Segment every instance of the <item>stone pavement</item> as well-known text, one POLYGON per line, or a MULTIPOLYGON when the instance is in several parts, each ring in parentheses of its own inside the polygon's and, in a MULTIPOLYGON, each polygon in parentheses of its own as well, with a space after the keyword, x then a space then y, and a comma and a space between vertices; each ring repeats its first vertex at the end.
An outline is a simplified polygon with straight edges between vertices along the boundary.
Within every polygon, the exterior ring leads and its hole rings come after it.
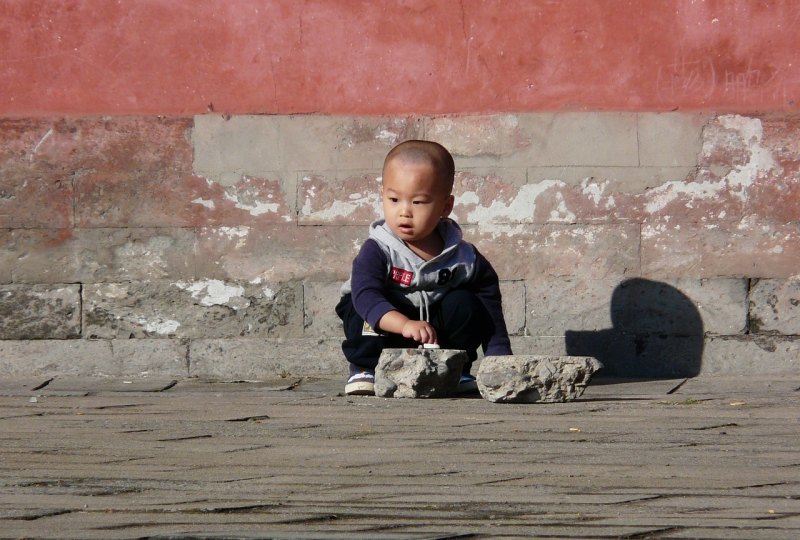
POLYGON ((312 379, 242 382, 82 379, 0 381, 0 537, 101 538, 777 538, 800 538, 800 376, 769 380, 722 378, 623 382, 595 381, 579 401, 562 404, 496 405, 478 398, 410 400, 341 396, 342 380, 312 379))

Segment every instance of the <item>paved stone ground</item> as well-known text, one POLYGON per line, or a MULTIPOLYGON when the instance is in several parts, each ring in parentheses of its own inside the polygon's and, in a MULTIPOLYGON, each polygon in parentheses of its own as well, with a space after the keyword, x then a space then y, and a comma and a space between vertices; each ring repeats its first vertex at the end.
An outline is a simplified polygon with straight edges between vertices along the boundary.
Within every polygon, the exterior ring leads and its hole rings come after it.
POLYGON ((408 400, 341 396, 342 380, 285 380, 266 383, 214 383, 196 380, 50 380, 6 381, 0 382, 0 537, 107 538, 780 538, 800 538, 800 376, 774 380, 711 378, 671 381, 594 383, 579 401, 564 404, 504 405, 478 399, 408 400))

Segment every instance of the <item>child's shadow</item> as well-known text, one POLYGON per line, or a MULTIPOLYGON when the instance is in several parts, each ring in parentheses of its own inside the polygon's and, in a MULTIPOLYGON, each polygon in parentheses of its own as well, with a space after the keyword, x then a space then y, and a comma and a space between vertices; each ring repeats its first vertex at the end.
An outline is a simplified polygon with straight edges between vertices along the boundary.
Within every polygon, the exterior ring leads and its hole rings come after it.
POLYGON ((614 290, 611 300, 611 312, 612 328, 595 331, 565 331, 566 354, 576 356, 592 356, 603 362, 604 368, 600 374, 606 376, 638 378, 659 378, 692 377, 700 373, 704 340, 703 324, 699 313, 692 301, 677 289, 665 283, 635 278, 620 283, 614 290))

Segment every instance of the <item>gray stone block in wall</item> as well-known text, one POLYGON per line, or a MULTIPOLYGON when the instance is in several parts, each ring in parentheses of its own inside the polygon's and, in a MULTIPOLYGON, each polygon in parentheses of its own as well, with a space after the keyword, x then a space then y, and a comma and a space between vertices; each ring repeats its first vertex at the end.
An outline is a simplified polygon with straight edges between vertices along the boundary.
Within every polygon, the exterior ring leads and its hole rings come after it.
POLYGON ((489 401, 503 403, 563 402, 574 400, 582 394, 594 373, 603 366, 594 358, 588 357, 518 355, 516 356, 490 356, 482 359, 477 375, 478 388, 482 396, 489 401))
POLYGON ((216 114, 195 116, 192 137, 194 152, 193 170, 196 174, 225 186, 234 184, 244 176, 260 176, 280 170, 282 166, 279 148, 281 117, 268 115, 239 115, 229 118, 216 114))
POLYGON ((109 340, 70 339, 66 340, 0 340, 0 371, 6 378, 20 378, 36 376, 79 376, 83 377, 106 376, 119 376, 123 374, 121 358, 115 357, 109 340))
POLYGON ((236 338, 232 339, 194 339, 190 341, 189 362, 189 370, 192 377, 229 380, 255 380, 322 375, 341 375, 343 390, 347 369, 347 364, 341 350, 341 339, 315 339, 293 338, 285 339, 236 338))
POLYGON ((707 338, 705 342, 702 373, 709 375, 747 375, 770 376, 785 374, 796 375, 800 370, 800 336, 764 335, 746 335, 744 336, 726 336, 707 338))
POLYGON ((702 148, 702 132, 704 123, 708 120, 707 116, 699 114, 673 113, 638 113, 638 131, 640 166, 696 166, 698 162, 698 156, 702 148))
POLYGON ((190 279, 194 276, 195 254, 197 239, 193 230, 176 228, 94 228, 88 229, 53 230, 49 229, 15 229, 7 235, 0 235, 0 269, 10 272, 15 283, 47 284, 116 282, 131 280, 190 279))
POLYGON ((454 155, 460 167, 480 167, 502 163, 506 166, 639 166, 636 115, 628 113, 599 113, 536 113, 425 118, 424 123, 426 137, 444 144, 454 155))
POLYGON ((302 335, 302 285, 297 282, 275 283, 252 283, 224 282, 220 280, 201 280, 188 282, 138 282, 93 284, 84 286, 84 333, 87 337, 106 338, 218 338, 248 336, 271 337, 298 337, 302 335))
POLYGON ((335 307, 340 297, 341 280, 333 282, 304 282, 303 287, 304 335, 315 338, 343 338, 342 322, 335 312, 335 307))
POLYGON ((0 339, 13 340, 65 339, 79 337, 81 333, 80 286, 72 284, 56 285, 14 285, 0 285, 0 339))
POLYGON ((752 333, 775 332, 786 335, 800 335, 800 280, 794 279, 789 280, 763 279, 754 282, 751 286, 749 297, 750 313, 750 329, 752 333))
POLYGON ((375 372, 375 395, 383 397, 410 398, 431 398, 446 397, 455 393, 462 373, 462 369, 467 360, 465 351, 449 349, 420 349, 384 349, 375 372))

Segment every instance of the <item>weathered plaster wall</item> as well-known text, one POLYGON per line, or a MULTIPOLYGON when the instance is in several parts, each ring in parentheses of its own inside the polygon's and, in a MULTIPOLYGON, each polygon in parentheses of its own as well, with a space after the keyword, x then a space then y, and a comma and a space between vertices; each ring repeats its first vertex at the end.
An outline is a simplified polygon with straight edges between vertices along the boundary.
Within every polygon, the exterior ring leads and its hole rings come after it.
POLYGON ((660 0, 390 0, 368 1, 336 0, 3 0, 0 9, 0 115, 60 114, 202 114, 212 109, 222 113, 279 113, 390 114, 565 110, 797 110, 800 85, 797 34, 800 11, 796 0, 660 0))
POLYGON ((368 223, 378 216, 378 177, 383 156, 394 143, 416 136, 439 140, 454 152, 458 171, 455 216, 501 274, 507 314, 516 352, 595 355, 620 375, 683 375, 701 372, 796 372, 800 349, 800 119, 797 98, 800 82, 796 29, 800 16, 796 1, 692 0, 645 2, 630 0, 496 1, 417 0, 377 2, 266 0, 224 1, 0 0, 0 367, 7 376, 34 373, 248 377, 342 371, 339 326, 332 309, 368 223))
POLYGON ((156 373, 249 378, 270 374, 341 371, 339 324, 332 309, 368 223, 379 216, 379 167, 390 146, 407 137, 426 137, 441 141, 455 153, 458 170, 455 212, 470 238, 493 261, 503 281, 507 314, 516 352, 593 354, 619 374, 690 374, 700 372, 787 372, 797 369, 800 327, 800 118, 794 116, 681 113, 529 113, 508 115, 381 117, 274 116, 120 117, 0 120, 0 315, 0 361, 6 373, 49 372, 124 374, 156 373))

